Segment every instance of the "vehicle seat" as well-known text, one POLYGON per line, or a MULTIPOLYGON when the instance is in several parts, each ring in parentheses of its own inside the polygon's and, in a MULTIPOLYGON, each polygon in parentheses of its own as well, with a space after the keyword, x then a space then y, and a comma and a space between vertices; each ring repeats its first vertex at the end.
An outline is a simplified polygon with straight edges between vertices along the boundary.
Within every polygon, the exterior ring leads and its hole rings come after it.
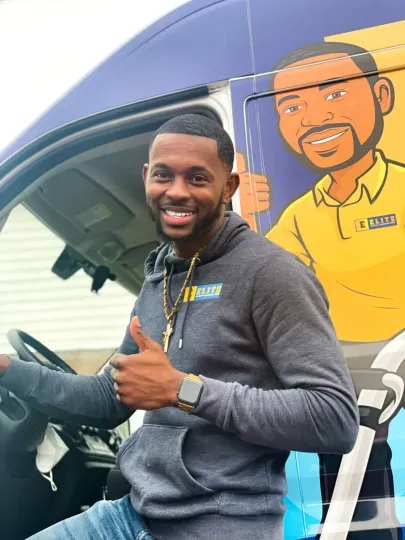
POLYGON ((108 475, 107 480, 107 498, 110 500, 116 500, 121 498, 130 493, 131 487, 127 480, 125 479, 119 468, 117 464, 115 467, 111 469, 108 475))

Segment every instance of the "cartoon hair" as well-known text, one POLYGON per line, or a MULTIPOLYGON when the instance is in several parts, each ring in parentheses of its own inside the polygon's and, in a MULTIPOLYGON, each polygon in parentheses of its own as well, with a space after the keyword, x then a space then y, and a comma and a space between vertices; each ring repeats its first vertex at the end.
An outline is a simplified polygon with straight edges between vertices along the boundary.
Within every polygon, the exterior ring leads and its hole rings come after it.
POLYGON ((193 135, 213 139, 217 144, 217 153, 220 160, 231 169, 233 168, 234 154, 234 148, 233 143, 230 137, 223 127, 217 122, 199 114, 187 114, 175 117, 169 120, 160 127, 154 134, 150 143, 150 148, 158 135, 167 134, 193 135))
POLYGON ((273 68, 273 72, 270 76, 269 86, 271 91, 274 91, 274 82, 278 71, 280 71, 297 62, 328 54, 344 54, 350 56, 352 60, 364 74, 372 73, 366 78, 372 88, 378 79, 378 70, 376 62, 370 52, 363 48, 355 45, 341 42, 320 42, 306 45, 297 49, 283 57, 273 68))

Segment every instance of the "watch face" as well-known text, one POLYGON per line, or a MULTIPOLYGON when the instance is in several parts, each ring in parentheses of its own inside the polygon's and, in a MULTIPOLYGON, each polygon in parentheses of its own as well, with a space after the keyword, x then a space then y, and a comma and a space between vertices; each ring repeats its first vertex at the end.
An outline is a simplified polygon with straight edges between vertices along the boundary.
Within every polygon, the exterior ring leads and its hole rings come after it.
POLYGON ((201 393, 202 389, 202 383, 198 381, 185 378, 178 394, 178 399, 180 402, 184 402, 188 404, 193 405, 197 403, 201 393))

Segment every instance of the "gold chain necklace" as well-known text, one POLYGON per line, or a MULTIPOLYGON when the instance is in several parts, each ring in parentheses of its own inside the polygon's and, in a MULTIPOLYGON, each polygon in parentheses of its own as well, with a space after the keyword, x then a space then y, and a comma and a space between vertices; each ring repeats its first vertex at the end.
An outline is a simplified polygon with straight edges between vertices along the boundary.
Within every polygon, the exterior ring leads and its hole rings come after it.
POLYGON ((164 308, 164 312, 167 322, 166 330, 163 334, 164 338, 164 352, 167 353, 169 345, 169 341, 171 336, 173 332, 172 320, 178 309, 186 288, 192 272, 198 258, 201 253, 206 247, 206 246, 197 251, 193 257, 191 261, 189 269, 183 285, 171 311, 169 313, 168 302, 168 282, 167 271, 165 267, 164 274, 164 279, 163 283, 164 289, 163 294, 164 308))

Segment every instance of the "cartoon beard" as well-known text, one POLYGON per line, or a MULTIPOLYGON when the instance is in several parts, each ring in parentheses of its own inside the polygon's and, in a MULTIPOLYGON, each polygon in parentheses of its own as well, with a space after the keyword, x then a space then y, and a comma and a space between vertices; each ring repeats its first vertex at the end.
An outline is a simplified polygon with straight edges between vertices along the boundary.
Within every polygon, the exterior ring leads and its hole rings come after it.
POLYGON ((372 134, 362 145, 355 130, 351 124, 347 123, 343 123, 325 124, 322 126, 312 128, 299 139, 300 152, 293 149, 283 136, 278 123, 278 130, 282 141, 287 150, 291 154, 308 169, 319 174, 329 173, 343 169, 359 161, 371 150, 375 149, 382 135, 384 128, 384 118, 376 97, 375 98, 375 125, 372 134), (320 167, 316 165, 305 155, 303 147, 303 139, 307 137, 310 133, 320 132, 326 128, 336 128, 348 129, 349 128, 352 134, 354 147, 353 154, 351 158, 332 167, 330 166, 320 167))

